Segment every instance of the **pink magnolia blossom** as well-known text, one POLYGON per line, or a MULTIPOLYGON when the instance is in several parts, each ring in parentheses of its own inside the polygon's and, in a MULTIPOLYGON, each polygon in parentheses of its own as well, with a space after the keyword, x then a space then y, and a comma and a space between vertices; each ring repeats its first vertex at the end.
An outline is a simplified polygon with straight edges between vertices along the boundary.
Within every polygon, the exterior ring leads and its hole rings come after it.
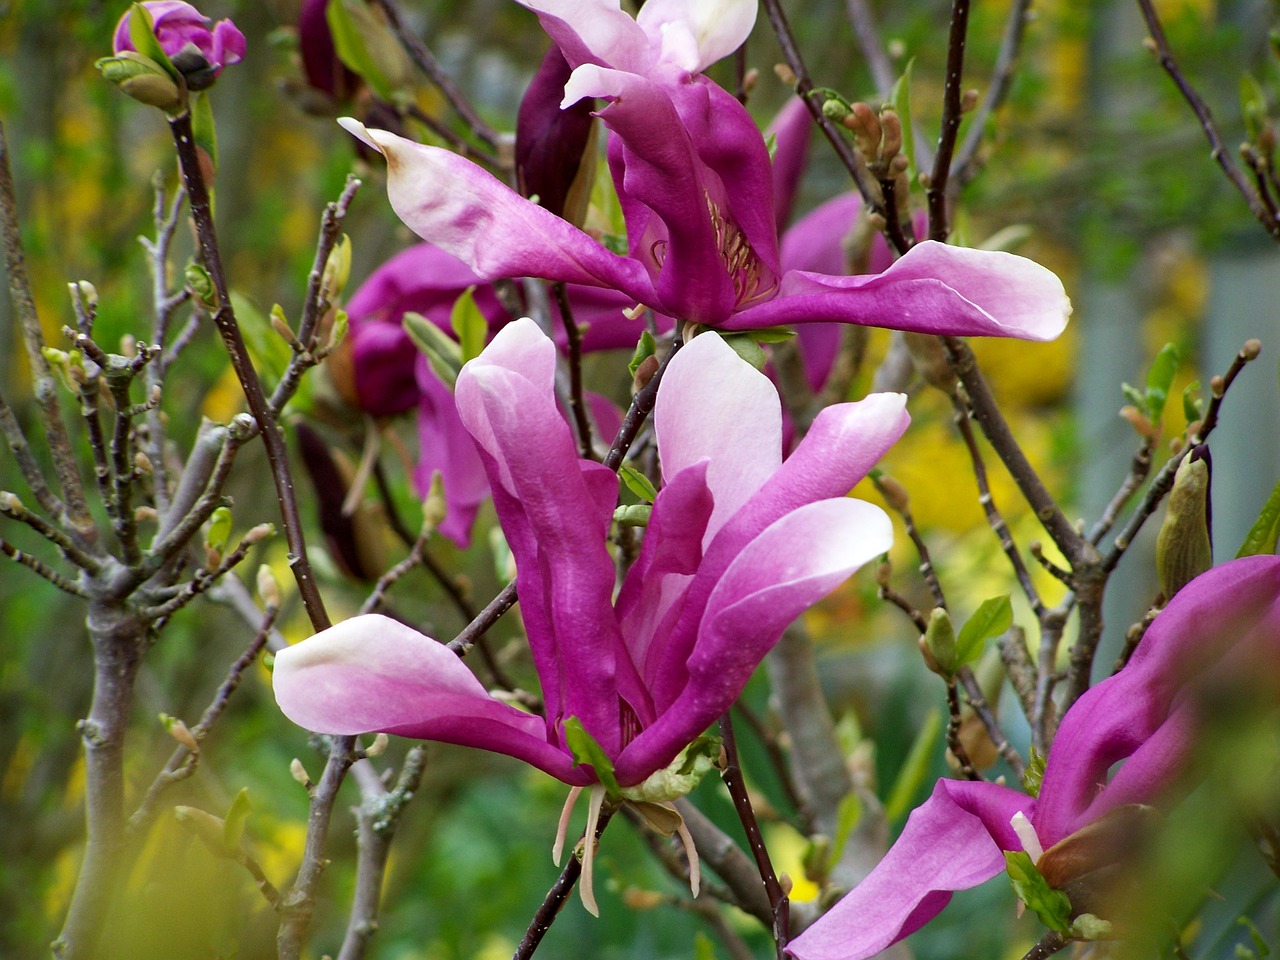
POLYGON ((904 396, 885 394, 826 409, 792 456, 782 462, 780 404, 773 386, 714 334, 697 337, 670 361, 653 413, 664 478, 640 553, 615 599, 615 571, 605 544, 618 493, 618 476, 596 462, 578 459, 571 433, 554 398, 555 345, 528 319, 506 326, 457 379, 457 400, 462 419, 480 449, 500 520, 516 561, 520 606, 547 710, 542 719, 492 697, 448 648, 396 622, 375 615, 355 617, 279 653, 273 678, 277 699, 287 716, 308 729, 337 734, 376 731, 474 746, 517 757, 574 786, 594 785, 600 779, 591 767, 580 765, 566 744, 564 723, 575 717, 609 758, 620 787, 635 787, 666 767, 735 701, 751 674, 791 620, 890 545, 892 524, 877 507, 844 497, 907 426, 904 396))
POLYGON ((1125 805, 1154 802, 1185 767, 1195 743, 1197 701, 1191 684, 1212 670, 1257 670, 1257 663, 1273 664, 1280 649, 1280 557, 1258 556, 1239 559, 1210 570, 1184 587, 1155 619, 1125 670, 1088 690, 1066 713, 1050 750, 1038 798, 994 783, 940 779, 931 797, 911 815, 898 841, 872 873, 837 905, 789 945, 787 952, 797 960, 861 960, 876 954, 923 926, 941 911, 955 891, 977 886, 1005 871, 1004 851, 1026 851, 1035 861, 1043 851, 1125 805))
POLYGON ((842 321, 930 333, 1051 339, 1062 330, 1071 308, 1059 280, 1046 269, 1017 256, 923 242, 879 275, 854 277, 783 268, 780 261, 770 162, 763 137, 740 102, 697 71, 740 45, 754 22, 756 3, 745 0, 646 3, 635 21, 620 9, 617 0, 526 0, 573 68, 562 106, 593 96, 609 101, 597 114, 610 131, 609 163, 628 231, 628 254, 616 254, 579 229, 522 198, 486 172, 461 157, 346 120, 344 126, 387 157, 389 198, 395 211, 416 233, 460 258, 482 278, 530 276, 616 290, 659 313, 728 330, 750 330, 779 324, 842 321))
MULTIPOLYGON (((243 35, 230 20, 224 19, 209 27, 210 19, 192 5, 181 0, 151 0, 141 4, 153 18, 155 35, 161 47, 184 76, 190 89, 198 90, 211 85, 224 67, 239 62, 245 54, 246 42, 243 35)), ((132 9, 121 17, 114 32, 113 49, 116 54, 136 50, 128 30, 132 9)))

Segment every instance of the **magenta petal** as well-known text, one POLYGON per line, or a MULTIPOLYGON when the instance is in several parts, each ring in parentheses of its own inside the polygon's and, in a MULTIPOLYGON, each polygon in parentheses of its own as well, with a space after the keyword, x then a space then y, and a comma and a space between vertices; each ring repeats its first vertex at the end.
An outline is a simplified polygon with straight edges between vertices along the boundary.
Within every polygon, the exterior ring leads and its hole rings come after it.
MULTIPOLYGON (((766 138, 771 135, 775 137, 772 165, 776 228, 780 234, 792 218, 795 197, 807 163, 810 142, 815 124, 808 108, 801 96, 790 97, 766 130, 766 138)), ((806 267, 797 264, 786 268, 819 269, 806 267)), ((786 265, 785 249, 782 262, 786 265)))
POLYGON ((429 739, 486 749, 519 758, 569 783, 585 781, 570 757, 546 742, 542 720, 490 697, 481 684, 448 648, 400 623, 377 614, 352 618, 276 654, 272 685, 281 710, 298 725, 316 732, 342 735, 380 731, 418 739, 429 739))
POLYGON ((863 960, 876 954, 922 927, 945 907, 954 891, 973 888, 1004 871, 1003 850, 1022 849, 1008 824, 1017 811, 1029 812, 1036 802, 1015 791, 990 783, 969 783, 940 779, 930 798, 910 815, 901 835, 869 876, 827 913, 788 945, 787 953, 797 960, 863 960))
POLYGON ((715 501, 715 512, 707 529, 709 537, 778 470, 781 463, 781 405, 777 391, 768 378, 743 361, 719 335, 705 332, 683 347, 670 361, 655 405, 654 420, 664 476, 671 477, 704 458, 709 460, 707 482, 715 501))
POLYGON ((388 167, 388 195, 394 210, 413 231, 469 265, 483 280, 528 276, 624 290, 638 301, 652 302, 652 288, 639 264, 611 253, 589 236, 548 211, 523 198, 476 165, 447 150, 418 144, 382 130, 370 130, 348 117, 340 121, 347 130, 386 156, 388 167))
POLYGON ((437 531, 464 549, 470 545, 472 525, 480 506, 489 496, 489 485, 475 444, 459 417, 452 390, 439 379, 423 357, 417 357, 419 459, 414 471, 414 479, 419 495, 425 497, 430 489, 433 475, 438 472, 443 483, 447 512, 437 531))
POLYGON ((1051 271, 1025 258, 1003 252, 954 247, 923 240, 881 275, 838 277, 792 270, 783 275, 779 297, 738 313, 723 325, 726 329, 745 330, 781 324, 826 321, 842 321, 931 334, 1016 337, 1033 340, 1051 340, 1064 329, 1071 307, 1060 280, 1051 271))

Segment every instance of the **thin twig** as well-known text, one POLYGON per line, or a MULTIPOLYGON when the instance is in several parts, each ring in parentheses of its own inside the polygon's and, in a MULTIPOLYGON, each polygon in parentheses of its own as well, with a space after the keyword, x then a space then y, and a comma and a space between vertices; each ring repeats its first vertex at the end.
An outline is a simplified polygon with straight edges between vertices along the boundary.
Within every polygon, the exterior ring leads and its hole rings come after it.
POLYGON ((954 180, 961 186, 970 181, 978 172, 977 154, 983 140, 988 119, 1004 104, 1011 89, 1029 17, 1031 0, 1014 0, 1008 12, 996 63, 987 90, 969 121, 968 131, 952 163, 954 180))
POLYGON ((305 539, 284 438, 268 405, 262 386, 248 353, 233 310, 214 225, 208 189, 203 177, 189 111, 169 120, 195 225, 201 260, 211 279, 218 302, 213 320, 223 340, 251 411, 263 437, 290 554, 290 564, 302 599, 315 630, 322 630, 331 625, 307 557, 305 539))
MULTIPOLYGON (((581 874, 582 862, 575 856, 571 856, 557 879, 548 891, 542 903, 534 915, 513 956, 513 960, 528 960, 534 953, 561 910, 581 874)), ((583 841, 597 843, 615 810, 607 806, 601 811, 594 838, 583 837, 583 841)))
POLYGON ((19 224, 17 204, 9 158, 10 150, 3 126, 0 122, 0 232, 14 313, 21 328, 31 370, 33 390, 52 457, 61 499, 49 493, 48 502, 40 504, 63 526, 68 528, 87 544, 96 537, 93 522, 88 510, 74 452, 61 416, 57 398, 57 385, 43 351, 45 345, 27 270, 19 224))
POLYGON ((1138 0, 1138 5, 1151 36, 1149 47, 1194 113, 1211 147, 1211 155, 1229 180, 1246 201, 1252 214, 1273 238, 1280 240, 1280 221, 1262 200, 1237 166, 1214 121, 1209 106, 1183 74, 1174 56, 1159 15, 1152 0, 1138 0))
POLYGON ((48 581, 56 587, 70 594, 81 597, 85 597, 89 595, 86 590, 37 558, 14 546, 0 537, 0 551, 21 565, 25 566, 48 581))
POLYGON ((1025 770, 1025 763, 1004 734, 971 668, 967 665, 961 667, 956 676, 964 688, 967 701, 981 721, 990 739, 1019 779, 1023 777, 1025 770))
POLYGON ((1104 509, 1098 521, 1089 532, 1088 539, 1096 547, 1113 527, 1121 512, 1132 497, 1141 487, 1149 474, 1152 463, 1153 437, 1144 437, 1141 445, 1132 458, 1129 471, 1120 487, 1104 509))
POLYGON ((952 0, 940 133, 931 173, 926 188, 926 196, 930 239, 944 242, 949 234, 947 185, 959 127, 963 118, 962 97, 962 82, 970 0, 952 0))
POLYGON ((1040 940, 1023 956, 1022 960, 1043 960, 1063 949, 1070 941, 1062 934, 1057 931, 1050 930, 1044 934, 1040 940))
POLYGON ((477 137, 492 149, 497 149, 502 139, 497 131, 484 122, 465 96, 422 40, 406 26, 396 5, 390 0, 374 0, 385 14, 389 25, 412 60, 432 81, 449 102, 455 111, 477 137))
POLYGON ((575 320, 565 284, 557 281, 552 286, 567 337, 569 378, 570 382, 569 405, 575 424, 580 456, 585 459, 594 459, 592 431, 584 400, 582 376, 582 333, 575 320))
POLYGON ((98 573, 102 565, 97 558, 80 549, 68 534, 26 507, 17 497, 5 492, 0 492, 0 513, 25 524, 55 546, 69 562, 91 573, 98 573))
POLYGON ((1033 611, 1038 618, 1044 610, 1044 606, 1007 523, 995 503, 990 488, 986 467, 969 419, 969 409, 958 391, 952 394, 952 400, 955 411, 954 421, 966 446, 979 493, 979 501, 984 510, 989 526, 996 535, 1002 549, 1014 570, 1018 582, 1033 611))
MULTIPOLYGON (((267 609, 259 629, 253 640, 234 662, 197 724, 189 731, 194 742, 199 745, 207 736, 228 705, 245 672, 263 650, 280 610, 273 606, 267 609)), ((130 834, 136 837, 149 826, 158 812, 161 797, 169 788, 195 774, 201 754, 181 744, 174 750, 165 766, 152 783, 135 811, 129 818, 127 828, 130 834)))
POLYGON ((725 765, 721 773, 747 837, 749 846, 770 903, 773 934, 778 960, 785 960, 785 949, 790 938, 789 921, 789 899, 779 883, 758 825, 738 759, 731 715, 727 711, 719 720, 719 731, 723 741, 725 765))
POLYGON ((966 780, 979 781, 984 779, 977 770, 960 740, 959 735, 962 723, 960 702, 957 686, 954 679, 948 679, 946 683, 946 694, 948 709, 948 721, 946 735, 948 749, 957 763, 960 775, 966 780))
POLYGON ((406 557, 382 574, 377 581, 374 588, 359 609, 359 614, 367 614, 378 610, 384 601, 386 592, 405 575, 422 563, 425 547, 433 531, 425 525, 406 557))

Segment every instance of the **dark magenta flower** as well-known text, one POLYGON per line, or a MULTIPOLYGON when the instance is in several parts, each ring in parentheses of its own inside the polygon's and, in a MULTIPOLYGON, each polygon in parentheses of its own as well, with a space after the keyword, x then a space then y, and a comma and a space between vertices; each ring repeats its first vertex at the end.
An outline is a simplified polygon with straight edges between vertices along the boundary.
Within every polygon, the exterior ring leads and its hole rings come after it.
POLYGON ((1183 770, 1195 746, 1197 699, 1189 690, 1193 682, 1221 669, 1257 671, 1260 662, 1271 666, 1280 650, 1280 557, 1256 556, 1233 561, 1208 571, 1185 586, 1152 623, 1126 669, 1089 689, 1066 713, 1050 750, 1038 799, 996 783, 940 780, 929 800, 912 813, 895 845, 866 879, 787 948, 795 960, 860 960, 874 955, 923 926, 943 909, 955 891, 974 887, 1005 871, 1004 851, 1026 851, 1035 862, 1056 844, 1129 805, 1153 803, 1183 770))
MULTIPOLYGON (((245 54, 246 44, 244 36, 229 19, 224 19, 209 27, 210 18, 205 16, 195 7, 181 0, 151 0, 140 4, 152 17, 156 37, 161 47, 184 78, 190 90, 201 90, 211 85, 225 66, 239 62, 245 54)), ((129 32, 129 22, 133 12, 132 8, 121 17, 114 34, 113 47, 115 54, 136 50, 129 32)))
POLYGON ((418 234, 460 258, 483 278, 530 276, 616 290, 659 313, 728 330, 747 330, 782 324, 837 320, 931 333, 997 335, 1049 340, 1060 332, 1071 309, 1060 282, 1050 271, 1017 256, 923 242, 879 275, 853 277, 781 268, 770 163, 763 137, 741 103, 697 72, 743 42, 755 19, 755 2, 646 3, 635 20, 609 0, 581 3, 564 0, 527 0, 573 68, 562 107, 591 96, 609 101, 597 114, 610 131, 609 162, 628 231, 628 254, 616 254, 579 229, 520 197, 482 169, 454 154, 344 120, 344 126, 387 157, 389 197, 396 212, 418 234))

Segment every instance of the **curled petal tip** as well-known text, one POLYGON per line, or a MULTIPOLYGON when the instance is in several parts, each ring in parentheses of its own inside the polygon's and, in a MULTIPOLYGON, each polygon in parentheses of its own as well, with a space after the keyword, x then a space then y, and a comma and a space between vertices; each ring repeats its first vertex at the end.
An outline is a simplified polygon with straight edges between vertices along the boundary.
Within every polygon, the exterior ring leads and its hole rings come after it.
POLYGON ((385 152, 372 133, 361 121, 351 117, 342 117, 336 121, 343 129, 377 152, 385 155, 385 152))

